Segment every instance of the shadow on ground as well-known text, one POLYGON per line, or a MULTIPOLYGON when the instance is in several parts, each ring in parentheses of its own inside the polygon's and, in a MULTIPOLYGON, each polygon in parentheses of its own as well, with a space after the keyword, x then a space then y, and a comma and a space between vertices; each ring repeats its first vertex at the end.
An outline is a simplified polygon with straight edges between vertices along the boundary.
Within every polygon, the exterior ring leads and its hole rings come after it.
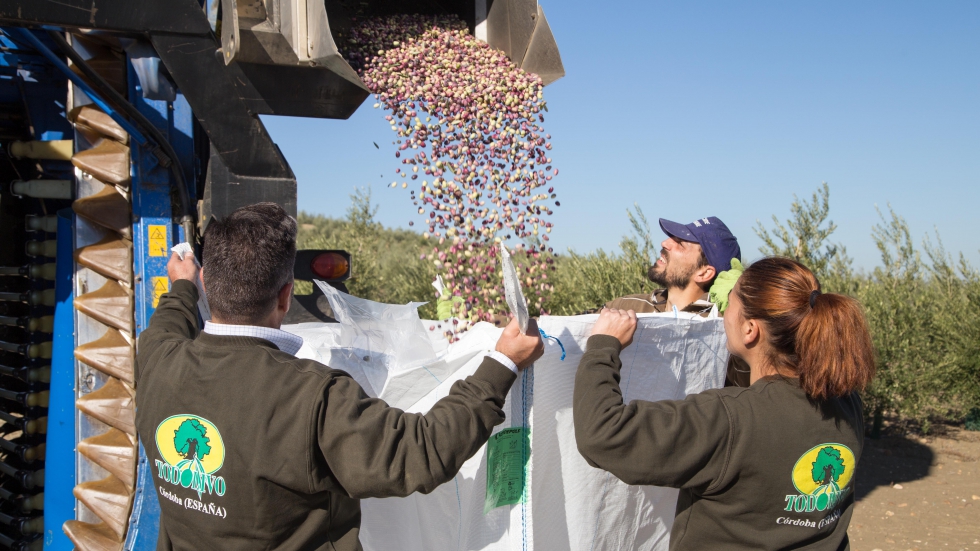
POLYGON ((922 479, 929 475, 930 470, 936 461, 936 455, 927 445, 920 443, 918 437, 911 435, 888 435, 876 440, 867 438, 856 476, 856 499, 860 500, 877 487, 904 483, 922 479))

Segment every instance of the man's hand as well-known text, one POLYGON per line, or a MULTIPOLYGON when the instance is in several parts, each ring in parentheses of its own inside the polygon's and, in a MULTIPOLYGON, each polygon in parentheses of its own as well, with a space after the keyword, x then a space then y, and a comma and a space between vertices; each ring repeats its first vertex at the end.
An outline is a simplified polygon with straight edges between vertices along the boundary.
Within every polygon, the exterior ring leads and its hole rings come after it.
POLYGON ((180 279, 186 279, 196 283, 198 276, 199 269, 192 254, 187 254, 182 261, 177 253, 173 253, 167 264, 168 275, 171 281, 174 282, 180 279))
POLYGON ((508 357, 521 369, 528 367, 544 354, 544 344, 534 319, 529 320, 527 334, 522 334, 515 316, 504 329, 502 334, 498 340, 495 349, 508 357))
POLYGON ((598 319, 593 327, 592 335, 607 335, 612 336, 618 339, 624 349, 631 344, 636 329, 637 323, 636 313, 632 310, 623 310, 604 308, 601 311, 598 319))

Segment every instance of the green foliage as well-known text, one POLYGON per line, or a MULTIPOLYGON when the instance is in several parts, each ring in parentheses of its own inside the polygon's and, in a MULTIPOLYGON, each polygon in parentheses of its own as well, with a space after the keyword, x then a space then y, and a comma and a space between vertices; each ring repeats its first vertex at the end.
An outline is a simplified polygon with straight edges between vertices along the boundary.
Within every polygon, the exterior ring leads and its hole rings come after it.
POLYGON ((863 396, 868 412, 874 420, 876 433, 885 411, 916 419, 927 432, 932 418, 958 418, 971 407, 980 403, 980 277, 962 255, 956 263, 946 252, 937 233, 935 244, 927 237, 922 244, 926 259, 916 247, 907 222, 889 207, 887 215, 878 209, 879 222, 872 227, 871 235, 879 251, 882 265, 867 273, 855 273, 843 246, 825 244, 836 226, 829 220, 829 187, 824 183, 809 202, 794 200, 791 208, 792 218, 783 225, 778 222, 772 235, 760 227, 755 231, 765 242, 760 252, 793 257, 809 267, 817 274, 825 291, 843 293, 857 298, 864 307, 875 346, 877 361, 877 376, 863 396))
POLYGON ((791 208, 792 217, 783 224, 774 214, 772 218, 775 226, 771 233, 758 221, 754 230, 764 244, 759 250, 766 256, 781 256, 793 258, 809 267, 820 278, 828 273, 833 263, 843 251, 838 245, 824 243, 838 226, 829 220, 829 186, 824 182, 821 187, 813 193, 811 201, 800 201, 795 195, 791 208))
POLYGON ((579 254, 573 251, 556 258, 557 269, 554 276, 555 289, 544 308, 554 315, 574 315, 598 308, 607 302, 620 296, 653 291, 653 285, 646 276, 655 247, 647 220, 638 206, 634 205, 635 213, 628 210, 627 214, 633 229, 633 235, 622 238, 619 253, 608 253, 601 249, 585 254, 579 254))
POLYGON ((970 410, 965 419, 965 429, 972 431, 980 431, 980 407, 975 407, 970 410))
POLYGON ((880 222, 872 228, 872 236, 880 252, 882 265, 866 276, 855 278, 853 295, 864 305, 875 346, 877 359, 877 375, 863 397, 877 424, 885 410, 918 420, 926 432, 932 419, 962 418, 963 413, 980 402, 980 343, 980 319, 977 314, 980 303, 974 299, 980 291, 980 278, 962 256, 957 266, 943 248, 938 235, 935 246, 927 237, 923 244, 927 263, 914 244, 907 222, 889 207, 887 216, 879 211, 880 222))
POLYGON ((202 459, 211 452, 211 447, 209 444, 210 438, 206 436, 207 429, 196 419, 185 419, 175 431, 174 444, 176 451, 189 460, 196 458, 202 459))
POLYGON ((873 227, 872 236, 880 252, 883 265, 875 269, 856 293, 864 306, 875 344, 878 367, 876 378, 865 394, 866 407, 874 411, 901 409, 915 416, 925 404, 920 402, 928 397, 917 391, 923 388, 925 381, 917 369, 933 355, 931 319, 931 306, 926 281, 922 278, 920 257, 913 244, 908 226, 904 219, 889 208, 889 219, 879 211, 880 222, 873 227))
MULTIPOLYGON (((886 412, 918 420, 926 431, 931 419, 962 419, 980 403, 980 274, 961 256, 955 260, 944 250, 938 235, 917 247, 905 220, 890 208, 870 230, 881 256, 881 265, 870 272, 855 271, 843 245, 827 243, 836 226, 829 219, 829 187, 824 183, 808 201, 793 200, 790 219, 768 231, 760 226, 755 230, 764 241, 761 253, 787 255, 798 259, 816 272, 825 291, 852 295, 862 303, 870 326, 877 357, 877 377, 862 396, 870 418, 878 424, 886 412)), ((434 264, 419 257, 430 252, 432 243, 413 231, 385 229, 373 219, 376 211, 366 190, 356 190, 344 221, 300 213, 299 248, 342 248, 354 254, 353 278, 348 286, 352 294, 382 302, 431 301, 420 313, 425 318, 436 317, 435 292, 431 285, 436 273, 434 264)), ((627 212, 633 231, 621 240, 618 250, 554 255, 557 270, 547 275, 555 288, 542 309, 555 315, 573 315, 595 309, 616 297, 650 291, 655 287, 645 276, 657 247, 643 212, 637 207, 627 212)))
MULTIPOLYGON (((299 229, 297 243, 298 249, 342 249, 352 253, 352 277, 346 284, 352 295, 387 303, 402 304, 412 301, 430 301, 419 310, 423 318, 435 318, 435 291, 431 284, 435 277, 435 267, 419 257, 431 247, 431 243, 417 233, 407 230, 386 229, 374 219, 378 208, 371 203, 371 191, 358 187, 351 196, 351 202, 344 220, 337 220, 301 212, 298 217, 299 229)), ((310 282, 297 282, 297 294, 309 294, 313 290, 310 282)))
POLYGON ((832 481, 836 483, 845 470, 844 462, 839 451, 832 447, 828 446, 821 449, 812 465, 811 476, 814 483, 823 484, 829 474, 832 481))

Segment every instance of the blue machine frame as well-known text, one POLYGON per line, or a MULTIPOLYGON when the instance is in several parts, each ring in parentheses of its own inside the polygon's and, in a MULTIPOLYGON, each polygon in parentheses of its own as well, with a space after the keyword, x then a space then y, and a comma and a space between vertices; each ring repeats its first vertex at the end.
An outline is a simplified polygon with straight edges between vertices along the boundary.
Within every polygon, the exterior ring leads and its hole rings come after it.
POLYGON ((44 550, 72 550, 72 543, 62 531, 62 526, 65 521, 75 518, 75 501, 72 491, 75 484, 75 409, 74 405, 75 389, 75 361, 73 353, 75 342, 73 292, 74 263, 72 257, 74 241, 74 215, 69 208, 58 212, 58 229, 55 291, 56 300, 49 403, 44 508, 44 550))
MULTIPOLYGON (((48 455, 45 486, 44 550, 71 550, 72 543, 63 532, 62 524, 76 517, 76 502, 71 490, 75 485, 76 465, 80 458, 75 449, 75 417, 82 414, 75 407, 76 364, 73 353, 76 343, 73 309, 74 267, 73 259, 75 219, 70 210, 59 212, 55 326, 47 447, 48 455)), ((134 318, 137 337, 147 325, 160 295, 169 290, 166 267, 172 245, 186 239, 180 226, 174 222, 172 196, 174 181, 172 172, 159 164, 157 157, 139 142, 150 144, 141 136, 131 141, 131 187, 134 251, 134 318)), ((31 72, 18 69, 28 65, 37 73, 56 77, 52 90, 24 98, 29 107, 36 140, 64 139, 71 133, 66 118, 66 78, 60 74, 67 69, 59 59, 51 60, 35 52, 17 52, 18 44, 0 34, 0 40, 7 48, 0 56, 0 73, 13 72, 8 78, 30 78, 31 72)), ((128 97, 141 113, 167 138, 177 155, 190 196, 195 197, 195 167, 194 118, 190 106, 180 92, 173 102, 145 99, 131 59, 127 58, 128 97)), ((155 549, 159 526, 159 506, 143 448, 140 444, 137 480, 130 523, 124 549, 155 549)), ((12 34, 33 43, 44 40, 44 35, 13 27, 12 34)), ((87 85, 81 89, 101 105, 106 104, 87 85)))
MULTIPOLYGON (((187 240, 179 225, 174 223, 171 193, 174 180, 170 170, 159 165, 155 156, 146 148, 134 143, 132 147, 132 192, 134 255, 135 324, 137 336, 148 324, 160 294, 169 290, 166 267, 172 245, 187 240), (165 246, 161 247, 161 237, 165 238, 165 246)), ((196 182, 194 148, 194 118, 190 107, 183 95, 178 92, 176 100, 171 102, 145 99, 131 61, 127 59, 129 98, 141 113, 167 138, 177 154, 180 165, 185 169, 184 180, 189 186, 196 182)), ((159 529, 160 508, 142 442, 139 449, 135 495, 124 550, 155 550, 159 529)), ((188 189, 189 197, 195 197, 194 189, 188 189)))

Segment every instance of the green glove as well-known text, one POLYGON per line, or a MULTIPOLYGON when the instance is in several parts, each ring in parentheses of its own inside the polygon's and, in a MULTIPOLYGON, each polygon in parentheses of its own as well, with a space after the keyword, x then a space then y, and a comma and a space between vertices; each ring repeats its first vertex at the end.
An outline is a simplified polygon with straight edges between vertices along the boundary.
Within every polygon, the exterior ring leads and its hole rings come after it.
POLYGON ((709 292, 709 299, 718 306, 719 313, 724 313, 728 306, 729 302, 729 295, 741 275, 744 271, 742 264, 736 257, 731 260, 731 269, 718 274, 709 292))
POLYGON ((446 298, 440 297, 437 301, 437 319, 442 320, 446 320, 453 317, 453 305, 458 304, 462 305, 464 303, 464 299, 459 296, 454 296, 450 298, 446 298))

